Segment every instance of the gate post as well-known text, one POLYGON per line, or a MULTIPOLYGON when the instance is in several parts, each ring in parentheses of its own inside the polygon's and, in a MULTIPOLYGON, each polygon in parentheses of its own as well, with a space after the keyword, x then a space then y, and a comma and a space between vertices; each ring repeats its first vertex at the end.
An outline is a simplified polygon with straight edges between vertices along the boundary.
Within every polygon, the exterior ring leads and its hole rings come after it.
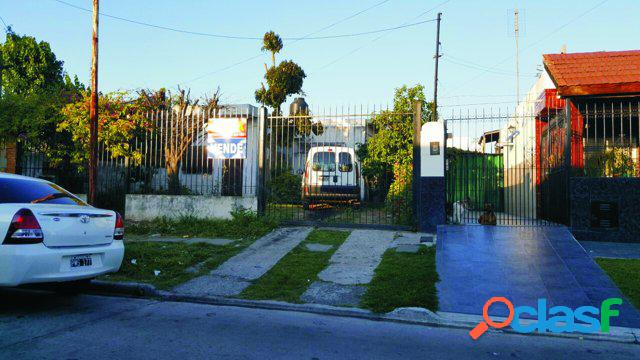
POLYGON ((572 153, 573 145, 573 134, 572 119, 571 115, 572 103, 571 99, 567 97, 565 104, 565 135, 564 144, 565 142, 564 151, 564 158, 565 184, 564 188, 566 197, 565 202, 565 208, 563 214, 565 225, 571 227, 571 179, 573 171, 572 153))
POLYGON ((258 169, 256 189, 257 201, 257 209, 258 215, 264 215, 266 205, 265 182, 265 145, 266 123, 267 111, 266 107, 263 106, 259 108, 258 121, 258 169))
POLYGON ((418 190, 419 196, 420 216, 418 219, 418 231, 429 232, 437 232, 437 225, 442 225, 446 223, 446 209, 445 152, 446 142, 445 125, 443 120, 426 122, 422 127, 421 135, 420 160, 420 174, 418 190))
POLYGON ((422 101, 418 100, 414 100, 413 104, 413 172, 412 187, 413 195, 412 193, 414 219, 416 224, 419 224, 421 216, 421 204, 420 206, 421 198, 420 194, 421 158, 420 147, 422 120, 422 101))

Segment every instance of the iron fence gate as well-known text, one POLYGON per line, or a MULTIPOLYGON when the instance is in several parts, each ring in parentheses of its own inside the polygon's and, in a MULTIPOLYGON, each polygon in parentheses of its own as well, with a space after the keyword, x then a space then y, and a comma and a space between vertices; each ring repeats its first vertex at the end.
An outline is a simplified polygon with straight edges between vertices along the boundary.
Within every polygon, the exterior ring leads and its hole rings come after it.
MULTIPOLYGON (((307 111, 294 115, 267 115, 264 121, 264 215, 289 223, 327 224, 348 226, 358 225, 407 228, 413 227, 415 222, 413 210, 411 136, 413 129, 413 113, 386 109, 348 108, 319 110, 312 113, 307 111), (408 132, 406 155, 394 162, 389 161, 397 154, 384 154, 386 141, 382 139, 388 131, 408 132), (393 118, 398 129, 381 128, 381 118, 393 118)), ((400 147, 399 154, 405 154, 404 144, 394 144, 400 147)))
POLYGON ((567 149, 565 110, 562 105, 545 113, 534 112, 534 104, 522 104, 513 112, 494 111, 454 112, 445 118, 447 133, 445 162, 447 222, 455 224, 476 224, 518 226, 523 225, 551 225, 568 223, 569 175, 565 157, 567 149))

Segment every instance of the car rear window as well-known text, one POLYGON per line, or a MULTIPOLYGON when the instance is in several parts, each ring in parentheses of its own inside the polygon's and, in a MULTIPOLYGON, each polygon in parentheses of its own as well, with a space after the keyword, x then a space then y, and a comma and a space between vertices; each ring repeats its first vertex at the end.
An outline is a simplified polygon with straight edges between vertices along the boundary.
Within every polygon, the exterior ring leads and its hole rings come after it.
POLYGON ((335 153, 331 152, 316 152, 313 157, 313 171, 335 171, 336 169, 335 157, 335 153))
POLYGON ((31 203, 35 202, 51 204, 81 205, 86 206, 87 204, 75 197, 57 185, 50 183, 26 179, 8 178, 0 178, 0 203, 31 203), (53 197, 48 200, 47 197, 53 197))
POLYGON ((350 172, 353 170, 353 166, 351 154, 346 152, 340 152, 339 155, 338 163, 338 167, 341 172, 350 172))

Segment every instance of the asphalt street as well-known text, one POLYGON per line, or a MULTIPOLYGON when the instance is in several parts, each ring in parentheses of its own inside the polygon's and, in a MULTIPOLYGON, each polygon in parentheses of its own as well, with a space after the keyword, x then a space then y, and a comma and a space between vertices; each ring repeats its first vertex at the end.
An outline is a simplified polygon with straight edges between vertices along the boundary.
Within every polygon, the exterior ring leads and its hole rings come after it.
POLYGON ((486 334, 477 341, 470 340, 467 330, 431 327, 293 312, 113 297, 83 295, 77 296, 64 296, 48 292, 5 289, 0 291, 0 359, 219 359, 273 359, 282 358, 305 359, 404 359, 412 358, 451 359, 471 358, 476 359, 553 359, 557 358, 594 359, 640 359, 640 345, 548 337, 507 334, 486 334))

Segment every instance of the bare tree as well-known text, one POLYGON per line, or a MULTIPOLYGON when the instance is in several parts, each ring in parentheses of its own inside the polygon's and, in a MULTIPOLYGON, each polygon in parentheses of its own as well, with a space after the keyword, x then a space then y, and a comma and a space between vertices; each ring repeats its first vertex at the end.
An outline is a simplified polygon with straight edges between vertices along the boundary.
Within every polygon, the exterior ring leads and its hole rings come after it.
POLYGON ((207 115, 210 116, 215 113, 223 107, 220 102, 222 95, 219 85, 214 92, 210 95, 205 95, 203 98, 203 106, 207 115))
POLYGON ((182 158, 189 148, 197 140, 201 130, 205 129, 207 116, 222 108, 221 102, 221 92, 219 87, 210 95, 205 95, 202 99, 191 99, 190 89, 185 90, 179 87, 176 95, 162 88, 156 91, 150 90, 140 90, 138 100, 142 108, 150 112, 161 110, 168 110, 168 117, 156 124, 155 128, 163 142, 165 164, 168 180, 168 194, 177 195, 181 193, 181 187, 179 175, 182 158), (206 116, 198 116, 199 111, 204 111, 206 116))
POLYGON ((169 107, 172 113, 171 121, 165 128, 165 149, 164 147, 166 169, 169 182, 168 189, 170 194, 180 194, 181 187, 179 177, 180 164, 183 156, 189 147, 193 145, 199 135, 198 131, 205 128, 207 117, 197 117, 197 111, 204 110, 207 116, 223 107, 221 106, 221 92, 219 86, 211 95, 205 96, 202 100, 203 105, 199 106, 200 99, 191 100, 190 91, 178 88, 178 93, 174 96, 169 96, 170 102, 169 107))
POLYGON ((190 90, 186 90, 178 88, 178 92, 175 96, 169 95, 169 120, 165 125, 161 127, 164 139, 164 151, 165 163, 168 180, 168 190, 169 194, 176 195, 180 194, 181 187, 179 177, 180 164, 183 155, 192 144, 196 136, 198 129, 202 126, 193 115, 198 105, 199 99, 192 100, 190 96, 190 90))

